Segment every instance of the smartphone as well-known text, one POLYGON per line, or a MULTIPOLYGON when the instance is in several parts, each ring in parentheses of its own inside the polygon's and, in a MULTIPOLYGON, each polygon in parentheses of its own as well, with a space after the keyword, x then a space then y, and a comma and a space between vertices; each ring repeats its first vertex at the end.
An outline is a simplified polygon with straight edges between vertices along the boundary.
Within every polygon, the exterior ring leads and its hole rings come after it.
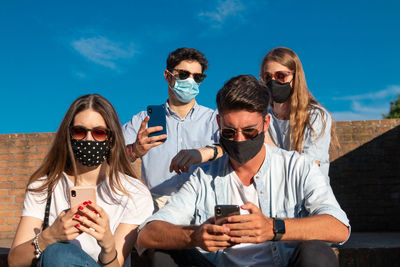
MULTIPOLYGON (((162 126, 164 128, 160 131, 149 134, 149 137, 156 136, 163 134, 167 134, 166 129, 166 120, 165 107, 162 105, 150 105, 148 106, 147 107, 147 113, 150 118, 148 122, 148 127, 162 126)), ((159 140, 162 142, 166 141, 166 139, 162 139, 164 140, 159 140)))
POLYGON ((237 205, 216 205, 215 208, 214 213, 215 211, 215 220, 216 224, 221 224, 222 219, 233 215, 240 215, 240 207, 237 205))
POLYGON ((80 205, 85 201, 89 200, 93 202, 94 203, 96 203, 96 187, 94 186, 74 186, 69 189, 70 207, 74 207, 80 205))

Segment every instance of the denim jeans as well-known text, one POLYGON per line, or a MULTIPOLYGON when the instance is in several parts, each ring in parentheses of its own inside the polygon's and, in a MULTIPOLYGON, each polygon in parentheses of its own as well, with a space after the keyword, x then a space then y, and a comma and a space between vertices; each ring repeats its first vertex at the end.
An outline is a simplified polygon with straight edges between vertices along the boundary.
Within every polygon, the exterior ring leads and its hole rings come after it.
POLYGON ((84 251, 80 248, 70 243, 63 242, 59 242, 51 245, 46 248, 43 252, 40 258, 40 267, 47 267, 51 266, 64 267, 72 267, 76 266, 85 267, 99 267, 99 264, 84 251))

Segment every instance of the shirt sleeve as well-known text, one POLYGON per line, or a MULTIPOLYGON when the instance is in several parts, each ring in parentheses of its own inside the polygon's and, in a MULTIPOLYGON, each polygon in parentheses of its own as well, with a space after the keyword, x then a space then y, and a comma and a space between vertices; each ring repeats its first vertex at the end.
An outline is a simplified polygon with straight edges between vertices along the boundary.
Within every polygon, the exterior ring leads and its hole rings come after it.
POLYGON ((130 195, 127 205, 122 218, 121 223, 131 224, 135 225, 139 225, 143 223, 146 219, 152 215, 154 208, 153 200, 151 196, 150 192, 146 186, 136 179, 132 178, 133 179, 127 188, 130 195))
POLYGON ((322 173, 320 169, 316 163, 308 162, 312 165, 304 181, 304 194, 305 200, 304 205, 310 216, 324 214, 328 214, 334 217, 340 221, 348 227, 350 226, 349 221, 345 212, 341 208, 335 197, 329 182, 329 178, 322 173))
POLYGON ((147 115, 147 111, 143 111, 133 116, 131 120, 122 126, 123 133, 125 141, 125 145, 133 144, 136 140, 138 131, 139 131, 142 122, 145 118, 147 115))
POLYGON ((329 163, 329 151, 331 136, 331 128, 332 120, 330 115, 325 111, 321 111, 317 109, 313 109, 311 117, 311 124, 313 132, 308 126, 305 132, 304 141, 303 151, 307 154, 321 162, 329 163), (325 129, 324 126, 324 120, 325 122, 325 129))
POLYGON ((212 122, 213 135, 212 139, 213 139, 214 144, 218 144, 219 142, 219 129, 216 117, 218 113, 218 110, 216 110, 212 113, 211 124, 212 122))
MULTIPOLYGON (((44 216, 47 197, 47 192, 43 193, 38 193, 27 190, 25 195, 23 211, 22 212, 22 216, 28 216, 37 218, 41 220, 44 220, 44 216)), ((30 189, 39 187, 40 186, 40 182, 35 182, 29 186, 30 189)))
POLYGON ((172 195, 169 199, 166 205, 154 214, 143 223, 140 227, 141 228, 148 223, 155 220, 159 220, 171 223, 177 225, 188 225, 192 223, 194 219, 195 208, 196 204, 197 193, 200 189, 198 178, 199 168, 197 168, 195 172, 194 171, 187 182, 185 182, 178 192, 172 195))

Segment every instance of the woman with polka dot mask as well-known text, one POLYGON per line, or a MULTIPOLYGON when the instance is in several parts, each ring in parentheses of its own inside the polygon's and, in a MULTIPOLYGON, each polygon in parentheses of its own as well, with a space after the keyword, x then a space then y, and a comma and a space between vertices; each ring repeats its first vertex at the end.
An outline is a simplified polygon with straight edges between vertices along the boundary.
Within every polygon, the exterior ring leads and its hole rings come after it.
POLYGON ((122 266, 136 242, 136 228, 153 212, 153 202, 148 189, 137 179, 126 154, 122 132, 117 114, 111 103, 101 96, 96 94, 82 96, 73 102, 63 119, 48 153, 39 169, 30 177, 25 198, 23 214, 8 257, 10 266, 30 266, 33 261, 40 260, 41 266, 122 266), (91 186, 96 188, 96 201, 89 199, 71 208, 68 192, 72 186, 91 186), (48 228, 43 227, 44 217, 48 209, 48 228))

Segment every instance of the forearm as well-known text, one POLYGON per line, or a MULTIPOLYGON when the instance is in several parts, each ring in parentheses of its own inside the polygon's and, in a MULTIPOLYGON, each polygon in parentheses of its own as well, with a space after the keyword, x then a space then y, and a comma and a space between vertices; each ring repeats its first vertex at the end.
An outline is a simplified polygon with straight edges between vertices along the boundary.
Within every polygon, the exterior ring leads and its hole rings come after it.
MULTIPOLYGON (((10 267, 19 266, 31 266, 33 263, 37 261, 35 251, 35 247, 33 243, 34 238, 31 239, 15 247, 11 248, 8 257, 8 263, 10 267)), ((45 250, 49 244, 43 237, 43 233, 41 233, 38 238, 38 243, 41 251, 45 250)))
POLYGON ((195 247, 194 241, 192 237, 194 233, 197 226, 178 226, 162 221, 152 221, 145 226, 139 233, 138 238, 138 243, 140 247, 149 248, 154 248, 170 250, 171 249, 180 249, 192 247, 195 247))
POLYGON ((348 227, 338 220, 332 216, 327 214, 318 215, 304 218, 284 219, 286 231, 282 238, 282 241, 297 241, 316 240, 320 240, 324 241, 337 243, 344 242, 348 237, 349 231, 348 227))

